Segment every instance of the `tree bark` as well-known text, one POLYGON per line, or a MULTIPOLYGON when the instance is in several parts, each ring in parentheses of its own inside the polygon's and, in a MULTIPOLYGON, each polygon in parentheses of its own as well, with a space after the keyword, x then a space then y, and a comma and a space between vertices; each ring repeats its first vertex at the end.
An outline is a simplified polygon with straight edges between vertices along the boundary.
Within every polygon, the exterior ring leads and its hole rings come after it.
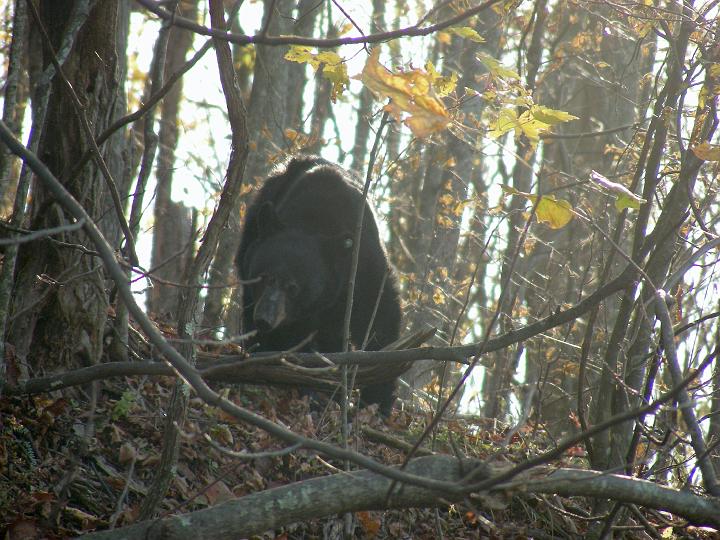
MULTIPOLYGON (((103 351, 103 335, 108 305, 105 276, 101 264, 72 245, 91 246, 83 231, 65 233, 61 238, 66 244, 61 246, 46 239, 23 246, 19 254, 17 279, 15 283, 13 311, 16 317, 10 330, 8 341, 14 344, 19 357, 30 359, 34 368, 58 367, 98 362, 103 351)), ((122 5, 119 0, 96 2, 79 32, 62 70, 84 106, 82 111, 97 134, 103 132, 125 107, 123 85, 126 59, 127 19, 119 16, 122 5)), ((107 184, 95 164, 88 164, 76 177, 70 177, 69 170, 77 163, 87 147, 80 120, 67 89, 57 74, 53 81, 38 153, 40 157, 97 222, 108 241, 118 247, 120 234, 107 184)), ((47 30, 54 50, 61 48, 66 30, 78 15, 73 8, 78 3, 68 0, 47 0, 39 3, 41 23, 47 30)), ((46 228, 69 223, 69 218, 40 183, 33 187, 32 229, 46 228)), ((101 150, 113 178, 121 180, 124 167, 122 150, 125 146, 122 132, 117 132, 101 150)), ((50 65, 49 49, 43 46, 43 65, 50 65)), ((42 99, 36 94, 33 107, 42 99)))

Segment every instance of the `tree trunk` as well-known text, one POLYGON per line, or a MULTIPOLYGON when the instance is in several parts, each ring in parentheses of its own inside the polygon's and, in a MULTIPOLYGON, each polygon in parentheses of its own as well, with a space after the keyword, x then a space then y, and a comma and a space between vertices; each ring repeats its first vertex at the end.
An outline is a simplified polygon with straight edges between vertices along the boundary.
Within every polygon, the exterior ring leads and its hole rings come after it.
MULTIPOLYGON (((84 247, 93 250, 83 231, 72 231, 56 237, 65 243, 43 240, 24 245, 19 253, 17 278, 14 289, 14 320, 8 336, 20 358, 29 360, 33 369, 48 369, 98 361, 103 352, 103 334, 108 308, 108 295, 103 267, 99 260, 82 252, 84 247)), ((125 109, 123 88, 128 18, 120 15, 126 13, 127 3, 116 0, 97 2, 79 31, 63 70, 83 106, 82 111, 96 135, 101 132, 125 109)), ((69 173, 88 147, 77 112, 67 88, 57 74, 53 80, 45 120, 41 125, 43 135, 38 152, 41 159, 96 221, 111 245, 119 246, 119 229, 106 181, 94 163, 89 163, 73 178, 69 173)), ((47 30, 54 50, 58 50, 68 29, 79 15, 74 8, 82 3, 68 0, 46 0, 39 3, 41 23, 47 30)), ((63 210, 40 184, 36 183, 33 188, 31 214, 33 230, 70 223, 63 210)), ((103 145, 102 154, 114 179, 122 179, 124 138, 121 130, 103 145)), ((50 52, 43 46, 43 66, 50 65, 50 52)), ((33 107, 44 98, 36 92, 33 107)))

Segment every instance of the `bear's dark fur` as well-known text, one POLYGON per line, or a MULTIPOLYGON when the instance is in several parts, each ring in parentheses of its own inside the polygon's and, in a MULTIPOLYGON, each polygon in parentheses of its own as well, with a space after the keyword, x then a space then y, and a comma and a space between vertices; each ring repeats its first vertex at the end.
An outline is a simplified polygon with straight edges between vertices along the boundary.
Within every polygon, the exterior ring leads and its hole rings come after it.
MULTIPOLYGON (((237 259, 238 275, 242 281, 258 280, 243 286, 243 332, 257 330, 256 342, 260 351, 282 351, 299 347, 301 351, 338 352, 343 350, 342 336, 354 235, 363 192, 356 178, 340 167, 317 156, 304 156, 291 159, 286 166, 267 179, 248 207, 237 259)), ((352 346, 362 348, 367 336, 365 350, 377 350, 398 339, 402 317, 396 279, 382 243, 371 208, 366 202, 350 329, 352 346), (377 309, 372 328, 367 330, 377 302, 377 309)), ((365 387, 360 394, 364 403, 379 403, 380 411, 389 415, 394 399, 395 380, 365 387)))

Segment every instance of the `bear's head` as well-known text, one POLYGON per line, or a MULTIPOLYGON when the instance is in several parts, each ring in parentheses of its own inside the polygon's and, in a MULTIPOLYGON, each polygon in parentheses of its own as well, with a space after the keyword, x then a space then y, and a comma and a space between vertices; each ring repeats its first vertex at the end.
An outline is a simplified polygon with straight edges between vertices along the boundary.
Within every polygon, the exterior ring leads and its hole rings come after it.
POLYGON ((344 298, 342 293, 346 290, 349 266, 352 250, 352 239, 349 234, 329 231, 326 235, 283 224, 270 203, 266 203, 261 207, 256 219, 257 235, 240 262, 241 274, 244 284, 243 292, 248 304, 253 304, 253 323, 259 334, 267 334, 278 328, 299 322, 305 323, 310 313, 323 313, 344 298))

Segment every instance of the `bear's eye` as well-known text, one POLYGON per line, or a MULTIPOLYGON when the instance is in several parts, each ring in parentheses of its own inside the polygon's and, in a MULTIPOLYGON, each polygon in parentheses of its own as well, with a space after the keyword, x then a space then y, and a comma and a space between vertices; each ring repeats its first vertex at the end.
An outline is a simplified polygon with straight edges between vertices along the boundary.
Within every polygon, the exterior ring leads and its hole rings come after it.
POLYGON ((300 289, 297 283, 295 282, 289 282, 286 286, 286 292, 288 296, 292 298, 296 297, 299 293, 300 289))
POLYGON ((346 237, 343 241, 343 247, 346 249, 348 249, 352 247, 353 245, 353 238, 349 237, 346 237))

